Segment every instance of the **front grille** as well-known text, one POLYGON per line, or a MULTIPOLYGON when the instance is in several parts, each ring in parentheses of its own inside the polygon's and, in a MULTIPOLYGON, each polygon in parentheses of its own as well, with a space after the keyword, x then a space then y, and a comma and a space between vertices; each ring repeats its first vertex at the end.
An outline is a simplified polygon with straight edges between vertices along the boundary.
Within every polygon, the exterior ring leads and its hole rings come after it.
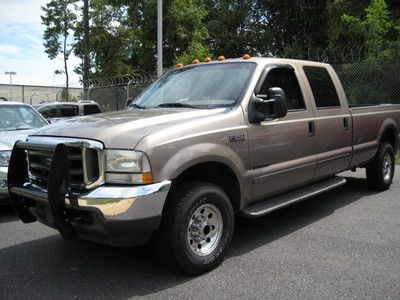
MULTIPOLYGON (((72 146, 65 143, 68 151, 69 173, 69 181, 71 188, 78 189, 89 189, 93 187, 97 184, 101 184, 102 176, 102 168, 101 151, 97 148, 88 148, 85 143, 80 143, 74 142, 72 146)), ((30 182, 43 189, 47 189, 49 173, 55 148, 40 149, 39 147, 36 149, 31 149, 27 150, 28 171, 30 182)))

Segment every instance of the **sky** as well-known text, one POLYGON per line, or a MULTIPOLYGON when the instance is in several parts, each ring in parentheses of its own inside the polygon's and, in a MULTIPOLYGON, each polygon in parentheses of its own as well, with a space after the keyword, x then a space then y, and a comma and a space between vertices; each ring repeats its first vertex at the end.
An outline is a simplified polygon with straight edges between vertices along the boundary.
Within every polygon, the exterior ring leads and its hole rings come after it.
MULTIPOLYGON (((56 75, 54 71, 58 69, 63 69, 63 61, 61 56, 51 61, 44 52, 43 40, 42 35, 43 35, 44 27, 41 23, 40 15, 42 14, 41 7, 45 5, 48 0, 0 0, 0 60, 0 83, 4 83, 9 84, 10 80, 9 75, 5 75, 4 72, 9 71, 14 71, 18 74, 12 77, 13 84, 62 86, 65 85, 65 75, 56 75)), ((79 76, 72 71, 79 62, 78 58, 71 55, 68 63, 70 71, 70 86, 79 86, 79 76)))

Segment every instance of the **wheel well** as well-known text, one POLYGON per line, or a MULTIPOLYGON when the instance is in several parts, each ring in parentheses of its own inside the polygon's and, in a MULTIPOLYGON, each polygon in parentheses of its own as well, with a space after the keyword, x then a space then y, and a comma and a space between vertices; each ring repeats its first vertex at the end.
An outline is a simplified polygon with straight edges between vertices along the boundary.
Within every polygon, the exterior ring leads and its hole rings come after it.
POLYGON ((381 142, 386 142, 391 144, 395 152, 397 149, 397 135, 396 131, 394 127, 390 127, 388 128, 387 128, 381 138, 381 142))
POLYGON ((231 201, 234 211, 236 212, 240 210, 241 194, 240 185, 237 177, 235 173, 231 168, 226 165, 222 163, 216 162, 208 162, 195 165, 187 169, 178 176, 174 181, 174 183, 179 183, 193 181, 197 181, 208 182, 216 185, 222 188, 228 196, 231 201))

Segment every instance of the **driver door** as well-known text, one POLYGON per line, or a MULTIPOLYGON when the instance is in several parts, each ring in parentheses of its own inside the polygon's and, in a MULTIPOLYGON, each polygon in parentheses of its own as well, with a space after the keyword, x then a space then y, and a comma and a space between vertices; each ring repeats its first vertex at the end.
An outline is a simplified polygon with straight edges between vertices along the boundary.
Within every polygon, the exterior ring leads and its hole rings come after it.
POLYGON ((288 106, 288 114, 285 118, 264 121, 259 124, 250 124, 248 129, 250 148, 250 160, 253 182, 253 201, 259 200, 277 193, 286 191, 313 180, 316 170, 317 163, 314 113, 310 104, 308 95, 304 93, 303 81, 299 81, 298 71, 291 65, 275 65, 266 69, 266 76, 262 78, 254 94, 266 94, 270 87, 281 87, 286 95, 288 106))

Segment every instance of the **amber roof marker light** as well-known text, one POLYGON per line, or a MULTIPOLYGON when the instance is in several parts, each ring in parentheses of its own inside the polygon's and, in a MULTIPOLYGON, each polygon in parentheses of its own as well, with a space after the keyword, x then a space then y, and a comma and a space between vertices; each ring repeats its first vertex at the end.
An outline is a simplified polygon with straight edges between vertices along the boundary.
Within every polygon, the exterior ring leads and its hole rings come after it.
POLYGON ((243 57, 243 59, 248 59, 252 57, 248 54, 244 54, 243 57))
POLYGON ((198 64, 199 62, 199 60, 198 59, 194 59, 192 62, 192 64, 198 64))
POLYGON ((218 57, 218 61, 222 61, 225 60, 225 57, 221 55, 221 56, 218 57))
POLYGON ((207 63, 212 61, 213 60, 209 57, 206 57, 203 61, 207 63))
POLYGON ((176 63, 176 68, 180 68, 184 66, 183 65, 182 63, 178 63, 177 65, 176 63))

